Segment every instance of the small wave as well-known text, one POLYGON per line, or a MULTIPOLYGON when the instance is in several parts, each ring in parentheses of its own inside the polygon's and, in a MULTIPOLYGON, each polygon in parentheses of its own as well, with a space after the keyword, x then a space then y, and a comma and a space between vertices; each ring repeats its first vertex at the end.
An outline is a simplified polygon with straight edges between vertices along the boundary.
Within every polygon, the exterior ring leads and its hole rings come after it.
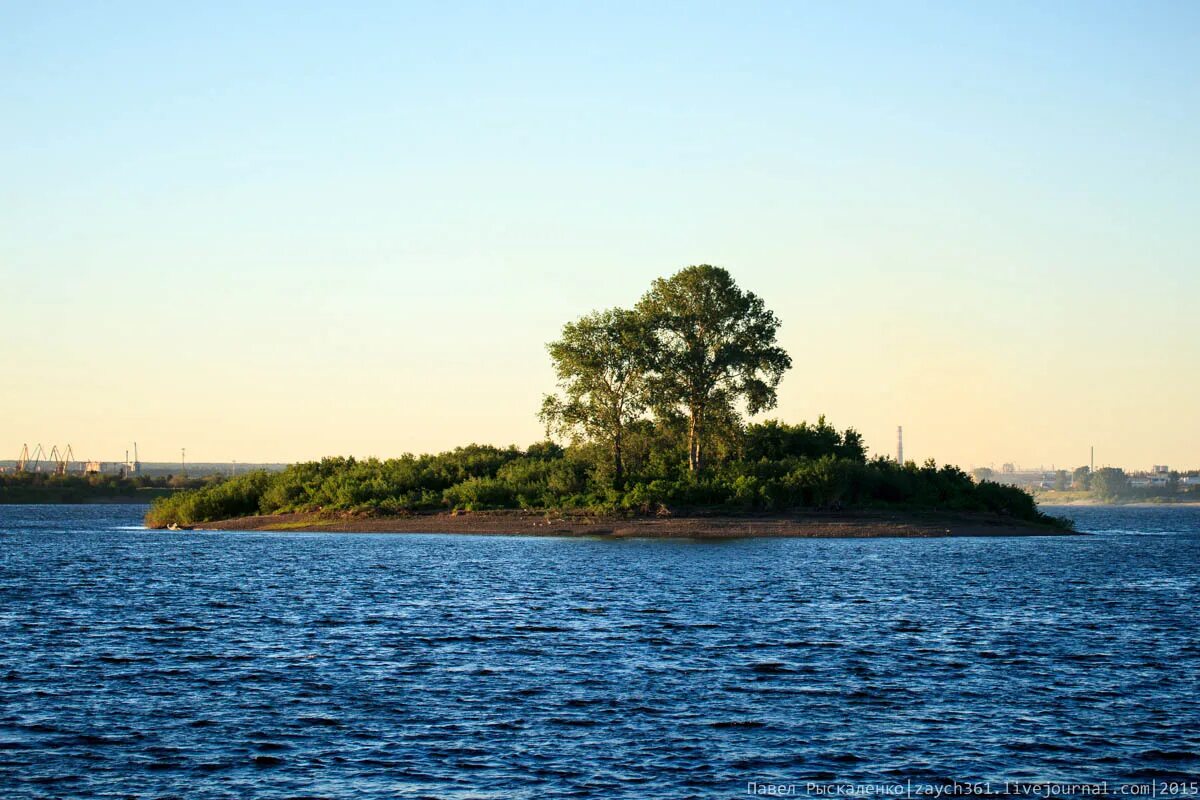
POLYGON ((653 716, 657 716, 666 713, 664 709, 650 706, 635 706, 626 710, 630 714, 640 714, 653 716))
POLYGON ((838 763, 852 764, 857 763, 863 760, 861 757, 853 753, 835 753, 822 756, 822 760, 838 763))
POLYGON ((558 626, 550 625, 515 625, 514 630, 526 633, 565 633, 570 632, 570 629, 558 626))
POLYGON ((1006 746, 1010 751, 1025 753, 1056 752, 1075 752, 1080 749, 1071 745, 1041 741, 1017 741, 1007 743, 1006 746))
POLYGON ((1200 753, 1182 750, 1165 750, 1151 749, 1140 754, 1141 758, 1150 760, 1174 762, 1196 761, 1200 760, 1200 753))
POLYGON ((122 737, 118 736, 107 736, 96 734, 88 734, 84 733, 58 740, 56 744, 67 746, 74 745, 97 746, 117 746, 130 744, 141 737, 135 736, 122 737))
POLYGON ((566 701, 564 705, 568 707, 575 708, 592 706, 606 703, 607 701, 603 699, 587 698, 571 698, 566 701))
POLYGON ((1172 779, 1193 780, 1195 776, 1191 774, 1176 771, 1153 768, 1144 768, 1130 772, 1129 777, 1136 779, 1172 779))
POLYGON ((341 726, 343 722, 334 718, 319 716, 301 716, 297 720, 304 724, 316 726, 333 727, 341 726))

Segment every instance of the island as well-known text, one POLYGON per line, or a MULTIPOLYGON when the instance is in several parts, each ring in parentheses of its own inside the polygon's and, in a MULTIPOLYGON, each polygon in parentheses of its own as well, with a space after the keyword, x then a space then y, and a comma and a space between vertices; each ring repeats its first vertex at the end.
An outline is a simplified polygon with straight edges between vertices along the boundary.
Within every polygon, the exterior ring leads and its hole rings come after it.
POLYGON ((1041 514, 1032 496, 1023 489, 975 479, 957 467, 869 456, 862 436, 851 427, 840 431, 821 417, 814 423, 748 419, 777 405, 777 387, 793 361, 776 341, 780 322, 757 295, 740 288, 725 269, 701 264, 656 281, 634 307, 593 312, 565 325, 561 337, 547 346, 559 383, 539 409, 548 438, 525 448, 472 444, 441 453, 387 459, 336 457, 292 465, 278 473, 255 471, 155 500, 145 520, 148 527, 272 530, 364 531, 633 536, 909 536, 1061 534, 1071 531, 1070 522, 1041 514))

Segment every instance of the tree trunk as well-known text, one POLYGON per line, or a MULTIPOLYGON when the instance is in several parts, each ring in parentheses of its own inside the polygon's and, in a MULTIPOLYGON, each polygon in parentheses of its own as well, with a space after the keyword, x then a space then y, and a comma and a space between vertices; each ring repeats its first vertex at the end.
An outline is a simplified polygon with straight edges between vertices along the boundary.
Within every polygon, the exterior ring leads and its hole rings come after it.
POLYGON ((701 412, 697 410, 692 410, 689 421, 689 471, 694 475, 699 473, 702 467, 700 438, 701 434, 701 412))
POLYGON ((623 490, 625 481, 622 451, 622 434, 619 430, 614 437, 613 451, 614 479, 614 488, 618 490, 623 490))

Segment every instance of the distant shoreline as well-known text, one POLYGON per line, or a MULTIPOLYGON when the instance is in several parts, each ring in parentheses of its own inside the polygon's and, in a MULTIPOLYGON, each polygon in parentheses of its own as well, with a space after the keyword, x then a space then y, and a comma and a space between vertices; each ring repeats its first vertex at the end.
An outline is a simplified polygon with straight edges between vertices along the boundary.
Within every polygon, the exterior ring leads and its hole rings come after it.
POLYGON ((169 495, 170 490, 148 489, 135 494, 124 494, 116 495, 61 492, 15 493, 10 496, 0 496, 0 506, 27 505, 149 505, 155 498, 169 495))
POLYGON ((1152 502, 1146 501, 1112 502, 1087 498, 1083 499, 1067 500, 1055 502, 1051 501, 1044 502, 1038 500, 1038 507, 1108 507, 1141 508, 1190 507, 1200 507, 1200 502, 1194 501, 1172 501, 1152 502))
POLYGON ((390 517, 329 516, 313 513, 255 516, 197 524, 191 530, 361 533, 437 533, 624 538, 696 538, 723 539, 773 537, 828 538, 912 538, 1076 535, 1074 531, 979 513, 870 511, 808 512, 791 514, 699 515, 624 518, 581 514, 562 514, 521 511, 437 512, 390 517))

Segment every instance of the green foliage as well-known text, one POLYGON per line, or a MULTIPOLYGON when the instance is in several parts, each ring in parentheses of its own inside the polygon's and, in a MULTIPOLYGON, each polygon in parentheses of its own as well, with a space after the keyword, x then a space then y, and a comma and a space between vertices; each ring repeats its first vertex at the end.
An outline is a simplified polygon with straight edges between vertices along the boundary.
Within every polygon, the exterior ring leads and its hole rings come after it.
POLYGON ((258 512, 261 498, 273 476, 264 471, 256 471, 213 483, 201 489, 181 492, 155 500, 145 520, 150 527, 167 525, 171 523, 191 525, 197 522, 250 515, 258 512))
MULTIPOLYGON (((77 503, 125 501, 132 502, 146 502, 155 497, 170 493, 174 483, 171 477, 153 477, 145 476, 127 477, 111 474, 58 474, 54 472, 14 471, 0 474, 0 504, 25 503, 77 503)), ((197 488, 205 485, 205 479, 196 478, 186 481, 186 487, 197 488)))
POLYGON ((775 420, 749 426, 745 434, 745 459, 752 461, 768 460, 773 461, 789 458, 809 458, 814 459, 829 455, 863 463, 866 461, 866 450, 861 435, 851 428, 841 433, 827 423, 823 414, 815 426, 805 423, 791 425, 775 420))
POLYGON ((1071 484, 1072 488, 1083 490, 1090 490, 1091 486, 1091 470, 1087 465, 1078 467, 1073 471, 1071 484))
POLYGON ((447 504, 457 509, 473 510, 511 508, 517 505, 516 493, 510 484, 497 478, 471 478, 446 490, 443 494, 447 504))
POLYGON ((649 349, 651 402, 659 412, 680 412, 688 419, 688 443, 689 471, 700 472, 705 464, 705 434, 713 417, 730 416, 740 400, 751 414, 775 407, 776 389, 785 371, 791 367, 791 357, 775 343, 780 322, 757 295, 740 289, 727 270, 709 265, 687 267, 669 278, 656 280, 635 308, 653 335, 645 341, 649 349))
POLYGON ((650 335, 641 315, 622 309, 612 309, 588 315, 564 326, 562 338, 547 345, 559 381, 560 395, 546 395, 540 416, 548 431, 566 434, 576 441, 597 440, 608 444, 613 464, 613 487, 620 489, 624 482, 623 442, 625 429, 645 413, 648 403, 647 381, 649 353, 645 345, 650 335))
POLYGON ((740 445, 742 456, 730 455, 700 476, 688 470, 685 439, 671 426, 637 425, 630 438, 638 443, 625 489, 613 490, 607 448, 590 443, 564 449, 544 442, 524 450, 473 445, 438 455, 408 456, 392 460, 337 458, 295 465, 277 474, 250 473, 156 501, 146 521, 152 526, 189 525, 238 516, 296 511, 346 513, 397 514, 424 510, 569 509, 648 514, 709 510, 783 512, 799 509, 892 508, 998 512, 1024 521, 1046 521, 1026 491, 988 481, 978 482, 954 466, 898 464, 888 459, 865 460, 860 440, 852 430, 839 433, 822 419, 815 425, 787 425, 775 421, 747 427, 740 445))
POLYGON ((1103 500, 1115 500, 1129 493, 1130 483, 1127 474, 1121 468, 1105 467, 1095 471, 1091 476, 1090 487, 1094 496, 1103 500))

